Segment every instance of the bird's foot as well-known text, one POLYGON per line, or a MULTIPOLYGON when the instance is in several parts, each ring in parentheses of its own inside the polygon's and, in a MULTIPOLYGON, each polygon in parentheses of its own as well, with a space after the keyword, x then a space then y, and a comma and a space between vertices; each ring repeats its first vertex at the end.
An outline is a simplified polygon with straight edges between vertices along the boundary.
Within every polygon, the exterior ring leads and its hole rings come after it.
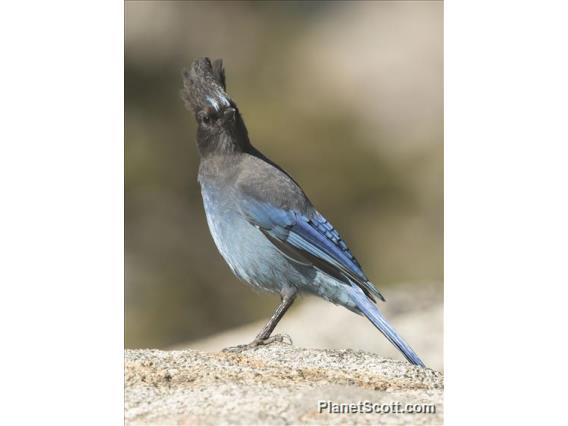
POLYGON ((248 344, 234 346, 223 349, 223 352, 227 352, 238 353, 261 346, 268 345, 277 342, 286 343, 291 345, 293 344, 292 340, 290 336, 286 334, 279 334, 271 336, 265 339, 256 339, 248 344))

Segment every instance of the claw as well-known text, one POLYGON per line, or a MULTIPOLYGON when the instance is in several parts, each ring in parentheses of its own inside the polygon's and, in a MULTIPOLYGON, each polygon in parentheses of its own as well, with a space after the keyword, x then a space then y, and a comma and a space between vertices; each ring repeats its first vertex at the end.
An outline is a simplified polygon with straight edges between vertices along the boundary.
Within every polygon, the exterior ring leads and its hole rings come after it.
POLYGON ((273 336, 266 340, 264 344, 268 344, 274 341, 277 341, 281 343, 285 343, 293 346, 293 342, 291 338, 288 334, 279 334, 273 336), (275 339, 273 340, 269 342, 270 339, 275 339))
POLYGON ((265 339, 256 339, 248 344, 233 346, 234 347, 223 348, 222 352, 238 353, 261 346, 269 345, 275 342, 285 343, 291 345, 293 344, 291 337, 287 334, 278 334, 265 339))

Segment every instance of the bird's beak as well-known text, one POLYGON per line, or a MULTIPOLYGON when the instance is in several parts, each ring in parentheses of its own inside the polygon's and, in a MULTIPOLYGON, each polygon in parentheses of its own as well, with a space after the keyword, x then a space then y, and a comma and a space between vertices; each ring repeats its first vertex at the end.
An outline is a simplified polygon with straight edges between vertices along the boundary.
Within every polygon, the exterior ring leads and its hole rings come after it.
POLYGON ((232 107, 227 107, 223 112, 223 117, 225 122, 231 122, 234 120, 236 112, 236 109, 232 107))

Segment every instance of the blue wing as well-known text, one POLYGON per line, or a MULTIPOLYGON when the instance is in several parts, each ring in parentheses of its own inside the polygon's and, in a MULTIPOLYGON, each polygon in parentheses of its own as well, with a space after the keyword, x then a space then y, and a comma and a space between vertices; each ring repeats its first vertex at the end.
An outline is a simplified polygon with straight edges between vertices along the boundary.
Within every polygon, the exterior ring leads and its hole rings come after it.
POLYGON ((315 210, 305 213, 276 207, 268 203, 250 199, 242 201, 241 209, 248 221, 259 229, 280 251, 284 255, 292 261, 305 265, 310 265, 348 285, 354 283, 359 286, 370 299, 374 301, 373 295, 385 301, 381 294, 367 278, 360 265, 332 225, 321 214, 315 210))

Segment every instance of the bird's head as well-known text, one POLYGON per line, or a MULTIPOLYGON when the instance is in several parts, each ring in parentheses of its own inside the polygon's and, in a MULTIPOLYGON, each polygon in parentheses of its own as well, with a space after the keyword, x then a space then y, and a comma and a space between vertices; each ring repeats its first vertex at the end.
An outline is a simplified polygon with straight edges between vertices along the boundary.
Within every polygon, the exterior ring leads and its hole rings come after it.
POLYGON ((248 145, 248 138, 245 127, 235 103, 226 92, 225 73, 221 59, 215 60, 212 64, 209 58, 197 58, 193 63, 190 69, 183 72, 184 88, 180 93, 188 109, 192 110, 198 125, 198 145, 202 153, 206 152, 224 150, 233 151, 241 146, 248 145))

